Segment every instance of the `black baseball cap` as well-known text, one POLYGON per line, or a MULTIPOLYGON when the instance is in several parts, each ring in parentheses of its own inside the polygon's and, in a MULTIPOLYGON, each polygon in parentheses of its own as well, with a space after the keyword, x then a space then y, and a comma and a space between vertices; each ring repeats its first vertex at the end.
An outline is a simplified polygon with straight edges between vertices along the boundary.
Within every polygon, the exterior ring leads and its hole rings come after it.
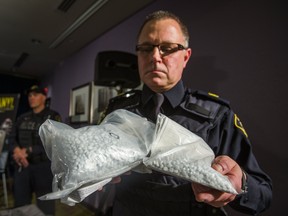
POLYGON ((46 96, 48 91, 48 88, 46 87, 41 87, 37 85, 32 85, 34 86, 31 86, 27 92, 27 94, 31 93, 32 92, 40 93, 46 96))

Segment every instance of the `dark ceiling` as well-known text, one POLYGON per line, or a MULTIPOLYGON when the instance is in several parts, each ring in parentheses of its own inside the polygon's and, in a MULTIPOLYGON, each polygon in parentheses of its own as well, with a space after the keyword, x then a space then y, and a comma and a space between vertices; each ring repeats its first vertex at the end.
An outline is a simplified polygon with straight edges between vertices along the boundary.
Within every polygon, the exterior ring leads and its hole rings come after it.
POLYGON ((0 40, 0 73, 38 78, 52 71, 58 62, 71 55, 87 45, 101 35, 155 0, 53 0, 0 0, 0 25, 1 29, 0 40))

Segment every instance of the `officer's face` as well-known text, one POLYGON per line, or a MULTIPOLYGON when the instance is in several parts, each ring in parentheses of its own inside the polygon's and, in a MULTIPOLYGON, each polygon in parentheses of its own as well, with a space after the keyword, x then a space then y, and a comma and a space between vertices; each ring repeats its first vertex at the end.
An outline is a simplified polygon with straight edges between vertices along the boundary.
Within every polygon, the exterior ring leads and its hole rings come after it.
POLYGON ((32 109, 40 107, 44 105, 45 105, 46 96, 40 93, 32 92, 30 92, 28 96, 28 98, 29 104, 32 109))
MULTIPOLYGON (((177 51, 166 55, 160 52, 158 48, 154 47, 153 51, 147 52, 139 51, 137 52, 138 58, 138 64, 140 77, 143 82, 155 92, 159 92, 166 91, 172 88, 181 79, 183 71, 190 57, 192 52, 190 48, 182 50, 177 51)), ((164 19, 166 20, 152 21, 148 22, 144 27, 139 37, 138 44, 145 44, 152 45, 177 43, 178 44, 185 45, 185 40, 179 25, 177 22, 171 19, 164 19)))

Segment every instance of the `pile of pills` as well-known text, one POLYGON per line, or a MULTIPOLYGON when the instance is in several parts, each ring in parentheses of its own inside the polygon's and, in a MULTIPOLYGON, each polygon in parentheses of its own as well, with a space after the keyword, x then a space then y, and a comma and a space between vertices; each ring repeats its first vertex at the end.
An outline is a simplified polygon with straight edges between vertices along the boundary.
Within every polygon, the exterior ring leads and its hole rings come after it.
POLYGON ((179 154, 179 152, 176 154, 166 154, 163 156, 159 155, 152 158, 146 163, 147 166, 155 170, 174 176, 178 177, 204 185, 218 190, 227 192, 237 194, 237 192, 232 185, 228 178, 218 172, 211 167, 211 159, 207 158, 194 160, 193 157, 183 157, 183 154, 179 154))
POLYGON ((52 166, 53 173, 57 173, 59 178, 61 178, 56 181, 61 182, 61 188, 64 189, 74 186, 82 182, 99 181, 112 176, 119 175, 126 171, 130 170, 134 166, 140 163, 147 153, 147 151, 143 151, 143 143, 134 135, 125 133, 116 126, 109 124, 101 126, 85 127, 78 129, 70 129, 54 130, 55 134, 53 135, 52 166))

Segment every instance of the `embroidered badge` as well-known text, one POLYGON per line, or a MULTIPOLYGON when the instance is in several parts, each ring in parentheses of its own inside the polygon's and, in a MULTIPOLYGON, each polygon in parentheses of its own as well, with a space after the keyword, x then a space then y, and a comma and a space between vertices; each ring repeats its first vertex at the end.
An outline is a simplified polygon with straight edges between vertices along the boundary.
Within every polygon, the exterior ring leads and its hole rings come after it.
POLYGON ((243 126, 243 125, 240 120, 236 114, 234 114, 234 122, 235 126, 243 132, 246 137, 248 137, 248 135, 245 130, 243 126))

